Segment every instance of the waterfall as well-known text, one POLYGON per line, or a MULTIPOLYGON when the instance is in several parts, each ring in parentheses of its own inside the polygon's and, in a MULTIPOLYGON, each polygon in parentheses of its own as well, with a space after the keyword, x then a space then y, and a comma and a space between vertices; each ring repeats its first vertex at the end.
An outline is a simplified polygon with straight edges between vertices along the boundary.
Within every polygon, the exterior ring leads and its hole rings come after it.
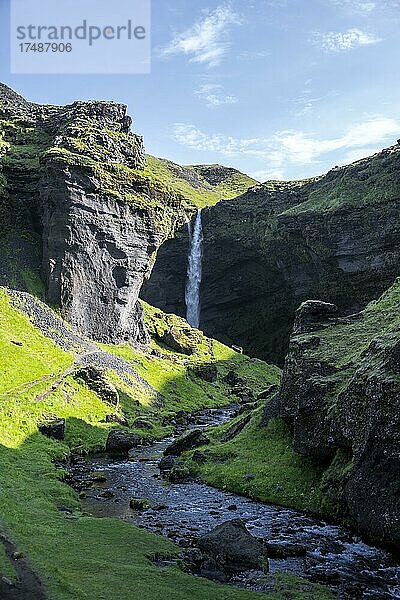
POLYGON ((202 275, 203 234, 202 231, 202 225, 201 208, 197 212, 194 226, 192 231, 190 220, 187 222, 190 242, 188 261, 186 289, 185 296, 187 311, 187 321, 193 327, 198 328, 200 321, 200 290, 202 275))

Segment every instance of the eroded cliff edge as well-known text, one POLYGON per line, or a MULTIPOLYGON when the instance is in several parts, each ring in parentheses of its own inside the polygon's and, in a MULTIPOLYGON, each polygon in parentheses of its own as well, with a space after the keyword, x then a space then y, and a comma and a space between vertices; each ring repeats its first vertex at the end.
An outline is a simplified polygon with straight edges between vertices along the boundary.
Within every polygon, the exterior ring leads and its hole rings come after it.
POLYGON ((321 487, 322 508, 325 513, 346 520, 371 539, 400 547, 400 419, 399 408, 400 386, 400 278, 378 301, 370 303, 362 312, 344 318, 337 316, 337 306, 309 300, 298 309, 288 355, 286 359, 279 399, 281 416, 290 426, 295 451, 326 466, 321 487))
MULTIPOLYGON (((247 193, 232 201, 225 201, 203 211, 204 248, 201 327, 208 334, 227 343, 241 345, 247 353, 282 364, 286 354, 295 312, 301 302, 313 297, 335 303, 342 315, 358 311, 370 301, 379 297, 395 280, 400 262, 400 225, 398 219, 400 204, 400 144, 345 167, 335 168, 323 177, 297 182, 271 182, 251 188, 247 193)), ((186 232, 182 229, 173 240, 169 240, 161 247, 153 273, 143 292, 143 297, 152 304, 180 315, 184 314, 184 285, 187 244, 186 232)))
POLYGON ((144 278, 149 275, 159 246, 171 235, 180 214, 181 196, 143 175, 145 156, 142 138, 131 133, 131 120, 124 105, 110 102, 78 102, 66 107, 42 106, 29 103, 5 86, 0 86, 0 149, 3 159, 0 185, 1 235, 1 249, 4 260, 0 272, 1 283, 21 288, 40 287, 42 278, 46 301, 60 308, 63 317, 77 327, 82 333, 102 342, 128 340, 144 343, 147 338, 138 297, 144 278))

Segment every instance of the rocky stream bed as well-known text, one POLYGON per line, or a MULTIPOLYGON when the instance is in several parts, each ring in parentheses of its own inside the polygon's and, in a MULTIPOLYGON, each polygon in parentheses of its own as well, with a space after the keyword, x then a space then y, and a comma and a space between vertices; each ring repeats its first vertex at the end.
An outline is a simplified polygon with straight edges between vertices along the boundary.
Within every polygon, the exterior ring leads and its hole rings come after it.
MULTIPOLYGON (((166 449, 183 430, 178 428, 175 435, 146 447, 137 448, 131 451, 128 458, 117 458, 104 455, 79 459, 70 468, 72 485, 80 492, 83 511, 97 517, 118 517, 138 526, 167 537, 182 547, 182 556, 188 569, 195 574, 265 593, 271 591, 271 585, 264 573, 267 569, 271 573, 281 571, 298 575, 312 581, 327 585, 342 600, 359 599, 379 600, 400 598, 400 561, 387 551, 369 545, 348 529, 331 524, 291 509, 260 503, 229 492, 216 489, 192 479, 174 483, 162 476, 159 463, 166 449), (251 555, 254 538, 260 539, 268 559, 261 568, 250 565, 239 568, 233 563, 222 569, 216 568, 216 564, 204 559, 204 544, 205 534, 224 524, 214 536, 224 544, 224 536, 229 536, 229 527, 236 527, 239 536, 244 535, 244 545, 249 544, 251 555)), ((226 422, 234 415, 235 407, 204 411, 197 415, 191 427, 202 428, 226 422)))

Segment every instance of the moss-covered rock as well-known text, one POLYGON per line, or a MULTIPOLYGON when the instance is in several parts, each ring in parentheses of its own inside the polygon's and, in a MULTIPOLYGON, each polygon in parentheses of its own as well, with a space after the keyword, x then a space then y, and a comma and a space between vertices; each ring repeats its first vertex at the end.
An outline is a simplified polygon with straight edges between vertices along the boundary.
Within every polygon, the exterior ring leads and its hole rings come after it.
POLYGON ((292 430, 294 450, 315 460, 324 468, 322 487, 322 508, 350 521, 361 531, 377 541, 400 546, 399 514, 400 468, 399 448, 400 440, 400 381, 399 376, 400 354, 400 279, 377 301, 370 304, 360 313, 348 317, 332 319, 326 312, 324 321, 311 332, 302 326, 302 316, 308 315, 302 306, 298 313, 296 330, 291 339, 290 349, 285 365, 280 395, 280 413, 292 430))

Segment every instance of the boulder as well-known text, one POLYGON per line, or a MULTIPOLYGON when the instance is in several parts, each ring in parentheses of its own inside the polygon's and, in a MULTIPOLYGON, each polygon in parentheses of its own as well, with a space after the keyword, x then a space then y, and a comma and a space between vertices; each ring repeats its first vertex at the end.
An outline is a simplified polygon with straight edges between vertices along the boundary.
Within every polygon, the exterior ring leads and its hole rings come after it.
POLYGON ((200 365, 193 368, 193 372, 195 376, 207 382, 212 383, 216 382, 218 378, 218 369, 215 363, 205 363, 207 364, 200 365))
POLYGON ((138 419, 135 419, 132 425, 133 428, 148 430, 154 429, 153 428, 153 424, 149 421, 145 419, 141 418, 136 418, 138 419))
POLYGON ((167 477, 169 481, 175 483, 179 483, 184 481, 190 476, 190 472, 189 468, 185 466, 180 464, 176 464, 172 469, 172 470, 168 472, 167 477))
POLYGON ((161 337, 160 340, 170 348, 182 354, 188 355, 192 355, 195 351, 195 347, 190 341, 187 336, 183 334, 180 330, 172 326, 169 330, 164 332, 161 337))
POLYGON ((307 333, 315 330, 319 330, 325 324, 333 323, 338 313, 338 307, 334 304, 324 302, 317 300, 309 300, 301 304, 301 305, 296 312, 293 334, 298 334, 307 333))
POLYGON ((245 385, 245 380, 241 377, 234 371, 230 370, 226 376, 224 378, 224 382, 231 386, 236 386, 245 385))
POLYGON ((269 541, 264 543, 265 547, 270 558, 285 558, 292 557, 305 556, 307 552, 307 548, 303 545, 298 543, 282 542, 273 542, 269 541))
POLYGON ((106 380, 105 371, 94 366, 90 365, 81 369, 75 373, 74 377, 85 382, 88 387, 92 390, 104 401, 114 406, 118 406, 119 402, 119 395, 117 390, 111 383, 106 380))
POLYGON ((148 510, 150 507, 150 503, 148 499, 146 498, 132 498, 130 501, 130 507, 132 510, 141 511, 148 510))
POLYGON ((107 416, 106 414, 105 422, 108 423, 116 423, 125 427, 128 427, 128 422, 126 418, 125 417, 114 414, 108 414, 107 416))
POLYGON ((251 418, 251 413, 241 419, 232 424, 225 432, 222 437, 222 441, 226 442, 231 440, 237 436, 246 426, 250 422, 251 418))
POLYGON ((172 470, 176 463, 176 457, 175 457, 171 455, 167 455, 169 456, 165 456, 159 461, 158 466, 160 470, 161 473, 165 473, 172 470))
POLYGON ((39 432, 47 437, 62 441, 65 437, 65 419, 61 418, 47 421, 42 424, 38 426, 39 432))
POLYGON ((253 402, 254 400, 253 392, 250 388, 239 385, 235 386, 233 386, 230 393, 238 398, 239 398, 240 402, 244 404, 253 402))
POLYGON ((184 452, 195 448, 199 446, 205 445, 210 443, 209 437, 200 429, 194 429, 189 431, 180 437, 175 440, 165 449, 164 454, 165 456, 170 455, 178 456, 184 452))
POLYGON ((143 444, 145 440, 144 438, 136 433, 130 432, 125 430, 115 429, 109 433, 106 444, 106 451, 112 454, 125 455, 132 449, 143 444))
POLYGON ((197 543, 200 550, 211 559, 217 568, 227 572, 234 572, 252 569, 267 569, 267 551, 262 541, 251 535, 246 528, 245 524, 240 518, 223 523, 214 529, 198 538, 197 543))

